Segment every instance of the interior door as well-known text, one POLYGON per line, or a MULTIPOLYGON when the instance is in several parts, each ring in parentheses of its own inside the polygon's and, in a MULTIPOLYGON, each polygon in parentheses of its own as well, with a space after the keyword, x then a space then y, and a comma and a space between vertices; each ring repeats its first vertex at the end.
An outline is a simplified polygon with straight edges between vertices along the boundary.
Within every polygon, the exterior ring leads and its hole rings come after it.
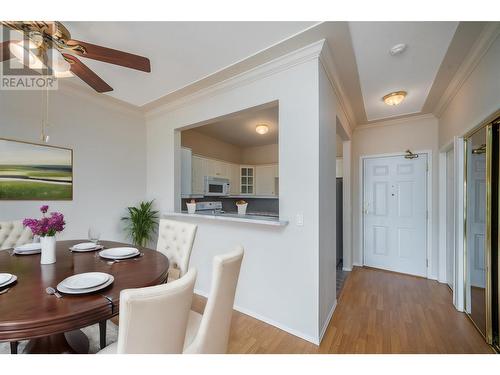
POLYGON ((364 249, 364 264, 368 266, 426 277, 427 270, 427 154, 420 154, 417 158, 408 159, 403 156, 368 158, 364 160, 363 170, 364 180, 363 192, 364 198, 363 219, 364 249))

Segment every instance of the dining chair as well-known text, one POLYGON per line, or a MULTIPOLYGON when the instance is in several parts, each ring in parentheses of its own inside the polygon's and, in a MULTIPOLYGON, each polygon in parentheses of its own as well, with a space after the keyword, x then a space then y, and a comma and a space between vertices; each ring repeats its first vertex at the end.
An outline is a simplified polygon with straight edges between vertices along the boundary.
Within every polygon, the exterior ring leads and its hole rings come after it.
POLYGON ((32 233, 30 229, 24 227, 21 220, 17 220, 15 221, 0 221, 0 250, 6 249, 30 243, 33 241, 33 237, 32 233))
POLYGON ((210 294, 203 315, 190 310, 183 353, 188 354, 225 354, 227 351, 235 294, 242 261, 244 254, 244 250, 242 246, 238 246, 235 250, 229 253, 214 257, 212 281, 210 294))
POLYGON ((197 273, 194 267, 182 277, 170 283, 144 288, 121 290, 120 295, 120 322, 117 341, 101 350, 97 354, 177 354, 182 353, 195 282, 197 273))
POLYGON ((183 276, 187 272, 193 245, 197 230, 197 225, 184 222, 165 219, 161 219, 159 225, 159 233, 157 245, 157 250, 166 255, 170 263, 168 282, 183 276))

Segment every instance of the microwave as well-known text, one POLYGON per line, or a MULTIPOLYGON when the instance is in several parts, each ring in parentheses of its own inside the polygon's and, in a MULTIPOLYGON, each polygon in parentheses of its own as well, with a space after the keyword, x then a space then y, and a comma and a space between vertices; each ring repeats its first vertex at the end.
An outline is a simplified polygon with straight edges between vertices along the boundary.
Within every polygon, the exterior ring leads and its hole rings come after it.
POLYGON ((230 191, 230 184, 229 179, 213 177, 211 176, 205 176, 204 178, 205 182, 204 187, 204 196, 225 196, 229 195, 230 191))

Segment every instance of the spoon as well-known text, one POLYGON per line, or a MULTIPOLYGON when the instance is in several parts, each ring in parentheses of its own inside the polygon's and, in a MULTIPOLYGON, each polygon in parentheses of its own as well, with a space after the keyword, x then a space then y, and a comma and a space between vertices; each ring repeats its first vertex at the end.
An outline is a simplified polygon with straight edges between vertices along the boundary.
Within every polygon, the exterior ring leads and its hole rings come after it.
POLYGON ((58 298, 62 298, 61 294, 60 294, 52 287, 47 287, 46 289, 46 293, 50 295, 54 295, 58 298))

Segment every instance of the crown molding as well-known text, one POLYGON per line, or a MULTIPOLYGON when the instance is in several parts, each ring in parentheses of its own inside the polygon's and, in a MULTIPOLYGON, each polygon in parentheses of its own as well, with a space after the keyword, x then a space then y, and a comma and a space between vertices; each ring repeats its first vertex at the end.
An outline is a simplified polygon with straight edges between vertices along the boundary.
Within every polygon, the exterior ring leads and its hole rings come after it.
POLYGON ((314 59, 318 59, 325 43, 325 38, 290 53, 289 53, 237 75, 185 96, 171 102, 148 105, 143 108, 145 115, 149 118, 173 111, 189 103, 195 102, 211 95, 217 95, 251 83, 264 78, 281 72, 303 63, 314 59))
POLYGON ((421 114, 409 115, 401 118, 385 120, 357 126, 353 131, 356 132, 370 129, 404 124, 410 122, 433 119, 437 120, 436 116, 431 113, 421 114))
POLYGON ((342 84, 337 70, 334 63, 331 51, 327 43, 325 43, 323 48, 319 56, 319 60, 323 67, 326 73, 330 83, 336 95, 342 111, 347 119, 349 128, 352 133, 356 125, 354 113, 346 94, 342 84))
POLYGON ((500 23, 496 22, 491 22, 486 26, 473 46, 470 52, 460 66, 455 75, 446 89, 443 95, 437 104, 433 112, 437 118, 440 118, 450 103, 457 94, 461 87, 472 73, 491 46, 500 34, 500 23))

